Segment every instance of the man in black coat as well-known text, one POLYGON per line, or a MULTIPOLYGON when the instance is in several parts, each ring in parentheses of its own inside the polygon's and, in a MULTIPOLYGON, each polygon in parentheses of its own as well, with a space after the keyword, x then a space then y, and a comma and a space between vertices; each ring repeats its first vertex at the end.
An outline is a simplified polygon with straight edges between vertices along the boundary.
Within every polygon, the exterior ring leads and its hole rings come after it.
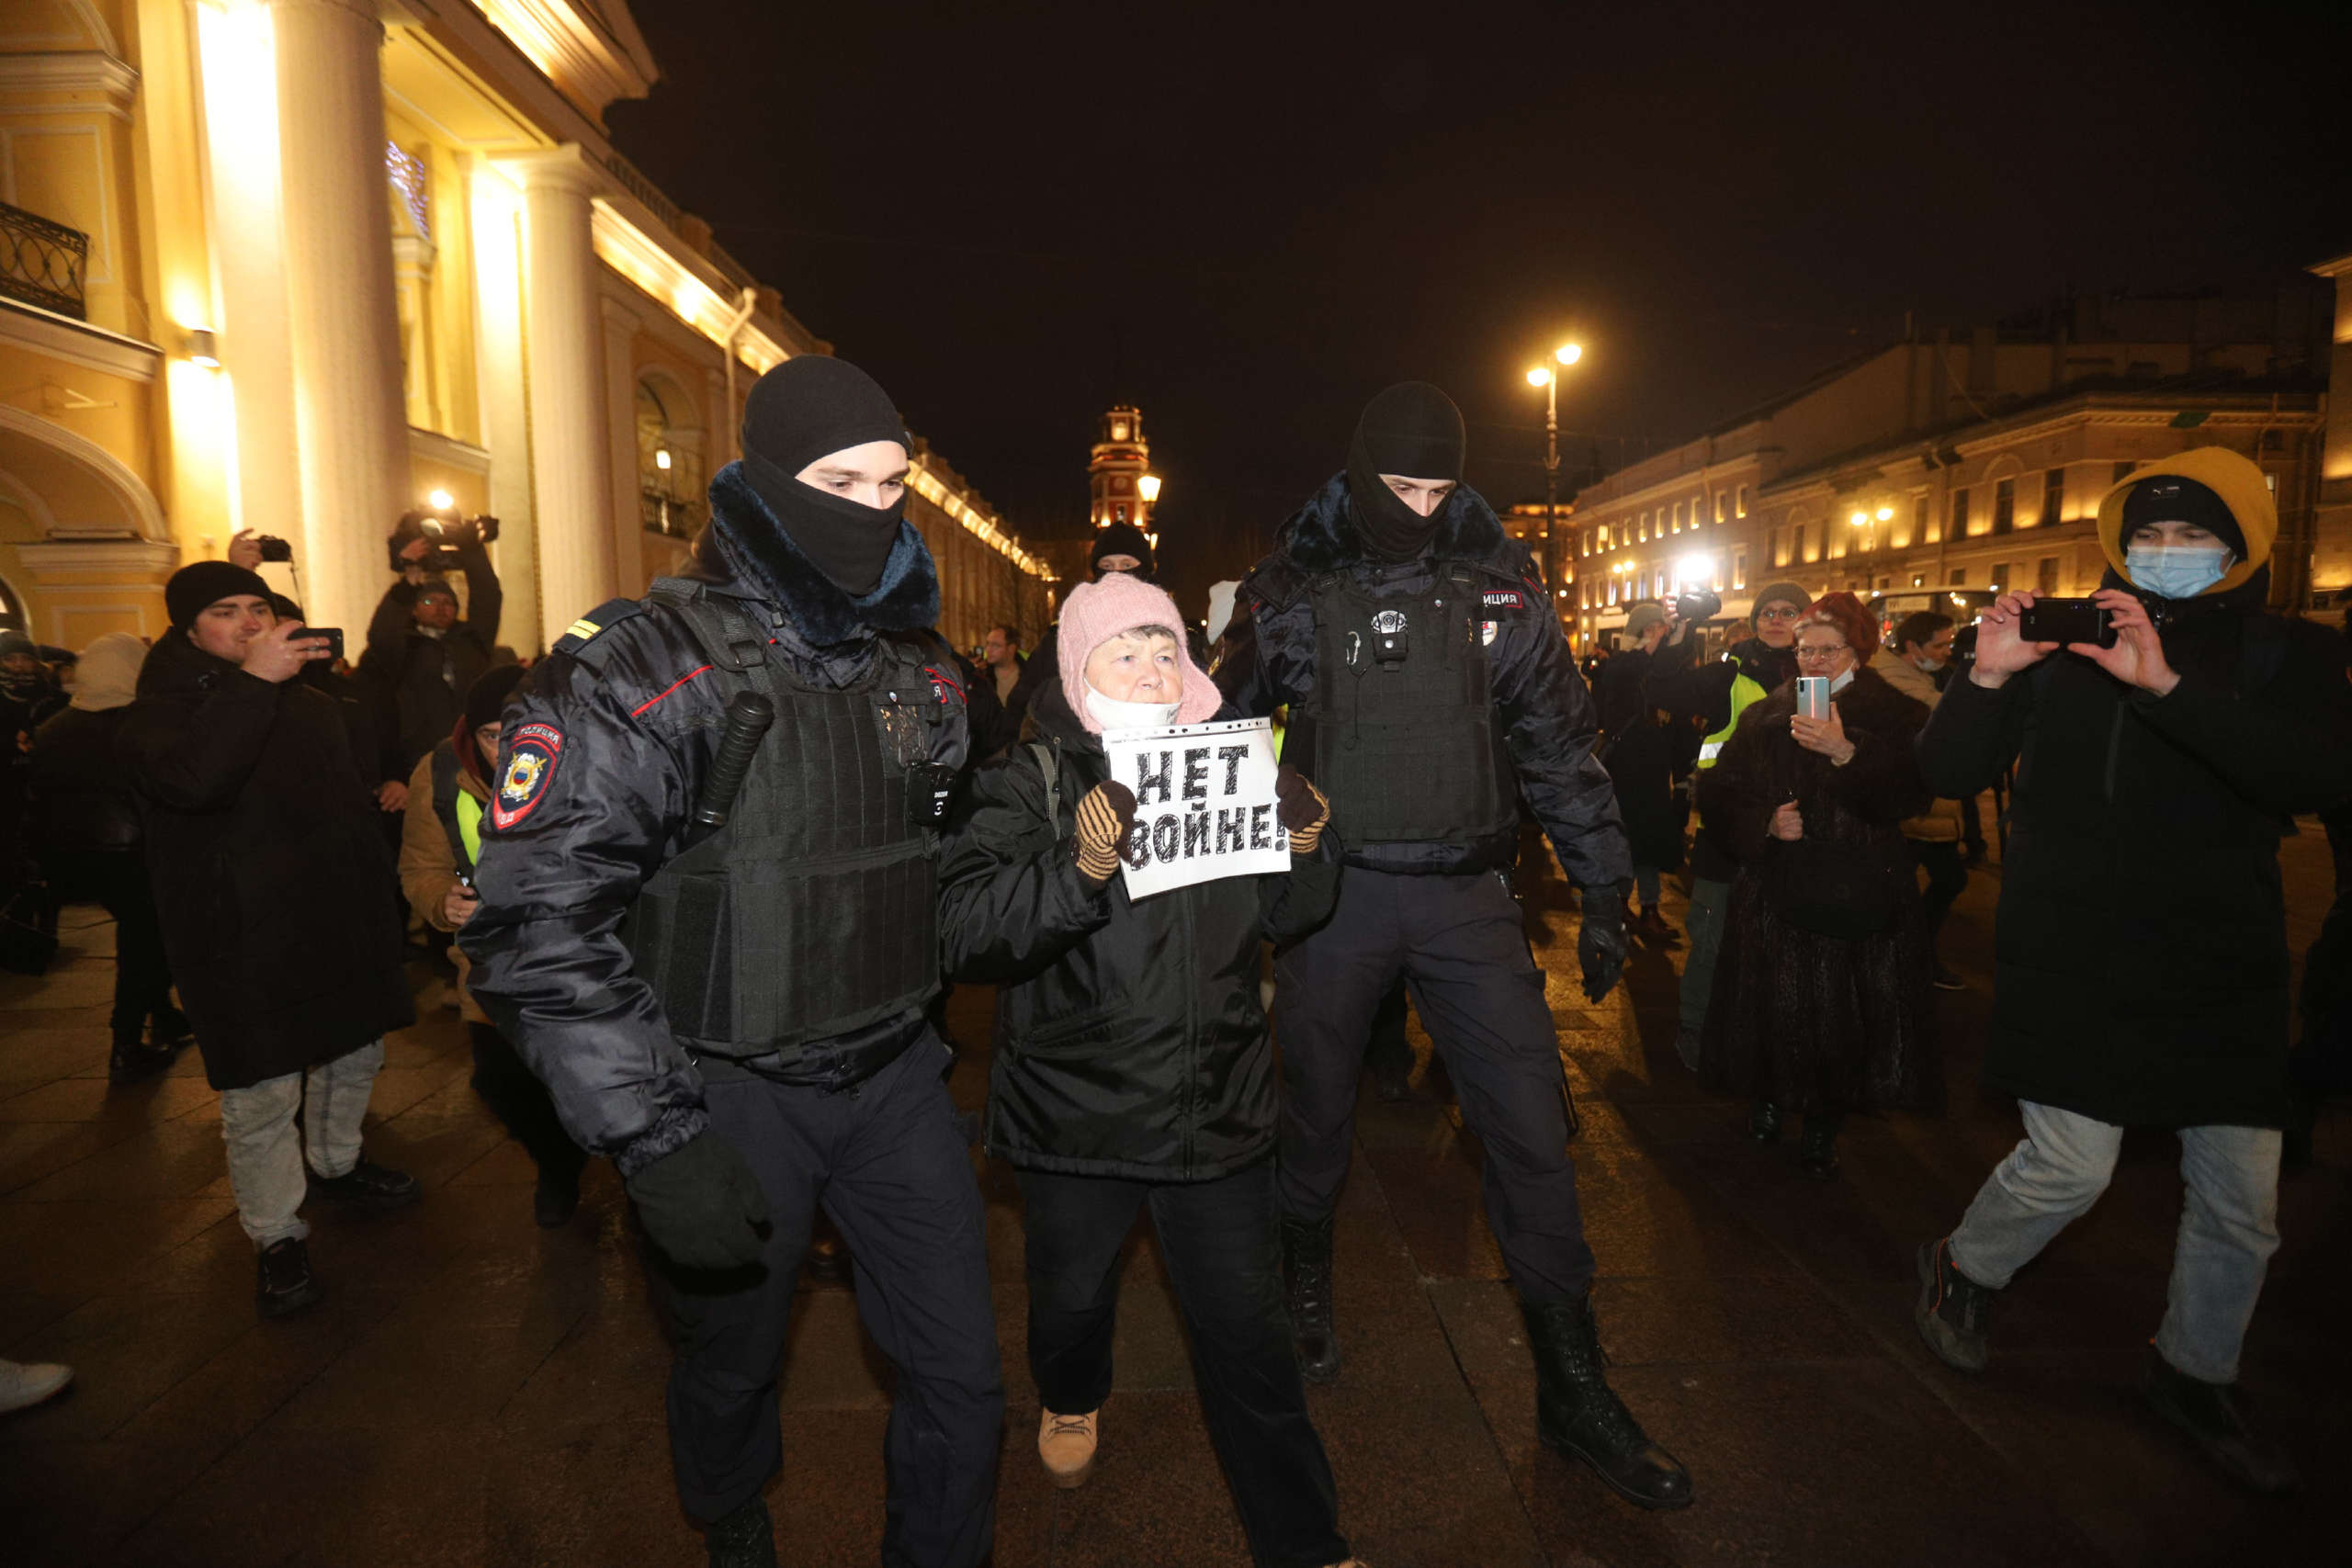
POLYGON ((1658 699, 1664 679, 1689 666, 1695 646, 1686 642, 1673 603, 1642 602, 1630 608, 1624 631, 1633 643, 1610 660, 1593 695, 1604 740, 1600 754, 1611 780, 1631 852, 1637 908, 1629 923, 1630 932, 1665 947, 1679 942, 1659 909, 1661 875, 1681 864, 1683 816, 1675 807, 1673 784, 1678 738, 1657 716, 1667 705, 1658 699))
POLYGON ((1407 382, 1375 397, 1361 419, 1346 465, 1283 527, 1274 552, 1244 580, 1218 680, 1229 701, 1248 716, 1291 705, 1283 755, 1327 790, 1347 852, 1337 912, 1325 928, 1279 953, 1274 1009, 1284 1077, 1280 1184, 1289 1304, 1304 1371, 1328 1382, 1340 1367, 1330 1294, 1333 1209, 1350 1161, 1357 1084, 1374 1010, 1399 973, 1455 1086, 1469 1126, 1483 1141, 1487 1215, 1521 1299, 1538 1363, 1542 1435, 1643 1507, 1680 1507, 1691 1498, 1688 1472, 1643 1433, 1606 1382, 1587 1294, 1595 1264, 1582 1232, 1557 1036, 1508 877, 1517 860, 1522 795, 1584 897, 1579 952, 1587 997, 1598 1002, 1623 972, 1629 851, 1608 775, 1592 753, 1595 712, 1532 558, 1461 477, 1464 441, 1460 412, 1435 386, 1407 382))
POLYGON ((388 1032, 414 1021, 393 912, 393 868, 334 702, 297 676, 329 648, 276 615, 269 589, 254 572, 222 560, 184 567, 164 587, 172 626, 148 654, 116 746, 144 804, 148 862, 169 961, 220 1105, 231 1180, 243 1225, 260 1251, 257 1303, 264 1315, 284 1315, 318 1300, 299 1210, 308 1195, 381 1209, 415 1201, 415 1179, 362 1157, 360 1126, 388 1032))
POLYGON ((2260 469, 2228 449, 2206 446, 2139 469, 2108 494, 2098 520, 2111 568, 2099 592, 2114 642, 2025 640, 2031 592, 2004 594, 1982 620, 1973 666, 1947 690, 1917 743, 1926 781, 1939 797, 1972 795, 2014 761, 2018 770, 1996 928, 1995 1008, 1984 1070, 1986 1086, 2019 1099, 2026 1137, 1988 1179, 1952 1234, 1920 1247, 1917 1325, 1939 1358, 1965 1371, 1985 1365, 1985 1314, 1996 1293, 2103 1191, 2128 1126, 2176 1129, 2188 1188, 2166 1312, 2149 1359, 2148 1398, 2231 1475, 2263 1492, 2293 1486, 2297 1470, 2286 1452, 2251 1429, 2234 1388, 2242 1341, 2277 1244, 2277 1186, 2287 1093, 2290 964, 2277 849, 2290 814, 2326 807, 2352 794, 2352 705, 2342 641, 2319 626, 2263 614, 2277 517, 2260 469))
POLYGON ((741 459, 718 474, 691 575, 589 611, 555 647, 510 704, 479 866, 480 908, 460 931, 472 996, 547 1085, 573 1141, 616 1161, 650 1241, 677 1349, 667 1401, 676 1483, 716 1565, 764 1568, 777 1561, 763 1487, 783 1463, 776 1392, 795 1286, 820 1201, 855 1255, 859 1302, 869 1333, 899 1371, 885 1450, 890 1496, 882 1560, 921 1568, 970 1568, 989 1551, 1002 1396, 976 1180, 941 1075, 947 1055, 924 1013, 938 987, 937 831, 967 747, 962 693, 933 626, 940 604, 934 563, 903 510, 911 443, 883 389, 845 362, 803 355, 764 375, 745 404, 741 459), (729 713, 744 695, 766 698, 775 716, 731 800, 707 795, 729 713), (703 806, 726 815, 717 832, 692 820, 703 806))
MULTIPOLYGON (((466 578, 468 613, 460 619, 456 590, 426 562, 440 559, 421 532, 402 545, 403 575, 388 588, 370 620, 358 676, 384 705, 388 730, 398 738, 386 781, 401 795, 417 762, 450 734, 462 711, 464 695, 492 660, 503 613, 503 588, 477 531, 467 527, 455 534, 456 563, 466 578)), ((397 813, 402 801, 386 797, 382 809, 397 813)), ((414 529, 413 515, 403 521, 403 532, 414 529)))

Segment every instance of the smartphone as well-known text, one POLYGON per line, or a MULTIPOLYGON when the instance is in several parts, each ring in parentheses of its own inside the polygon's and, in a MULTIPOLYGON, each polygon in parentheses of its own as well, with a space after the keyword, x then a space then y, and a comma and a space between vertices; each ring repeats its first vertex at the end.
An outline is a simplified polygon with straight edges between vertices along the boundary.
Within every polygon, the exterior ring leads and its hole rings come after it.
POLYGON ((2040 598, 2020 612, 2018 636, 2026 642, 2085 643, 2113 647, 2118 639, 2108 609, 2088 598, 2040 598))
POLYGON ((331 660, 339 660, 345 656, 345 636, 343 628, 322 627, 304 626, 298 635, 296 640, 322 639, 326 641, 331 660))
POLYGON ((1819 719, 1827 718, 1830 706, 1830 677, 1799 676, 1797 680, 1797 712, 1799 716, 1819 719))

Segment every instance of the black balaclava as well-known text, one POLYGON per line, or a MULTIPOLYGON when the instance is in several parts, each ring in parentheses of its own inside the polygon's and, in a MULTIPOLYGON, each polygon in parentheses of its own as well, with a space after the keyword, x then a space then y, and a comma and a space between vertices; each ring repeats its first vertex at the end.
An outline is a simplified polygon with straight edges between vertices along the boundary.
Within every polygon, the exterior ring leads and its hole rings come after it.
POLYGON ((1156 570, 1155 556, 1148 538, 1142 530, 1131 524, 1113 523, 1098 530, 1096 541, 1090 557, 1090 568, 1099 579, 1102 574, 1101 561, 1107 556, 1128 555, 1135 557, 1140 564, 1129 574, 1146 581, 1154 581, 1156 570))
POLYGON ((764 374, 749 393, 741 423, 742 473, 790 542, 832 582, 855 600, 877 589, 903 522, 903 501, 886 509, 870 508, 799 481, 798 473, 822 456, 877 441, 897 442, 911 453, 911 443, 888 394, 865 372, 844 361, 817 354, 790 358, 764 374))
POLYGON ((1405 382, 1387 388, 1365 407, 1351 445, 1347 468, 1351 517, 1370 556, 1385 561, 1407 561, 1420 556, 1437 534, 1444 508, 1425 518, 1404 502, 1378 477, 1383 474, 1460 482, 1465 445, 1464 422, 1457 407, 1442 390, 1426 382, 1405 382))

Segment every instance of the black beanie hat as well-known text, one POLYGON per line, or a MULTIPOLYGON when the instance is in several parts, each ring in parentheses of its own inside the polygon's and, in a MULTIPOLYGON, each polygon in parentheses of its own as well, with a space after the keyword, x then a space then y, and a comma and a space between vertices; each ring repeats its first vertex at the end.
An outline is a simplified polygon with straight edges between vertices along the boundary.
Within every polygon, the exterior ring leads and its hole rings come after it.
POLYGON ((252 595, 276 604, 272 591, 259 574, 224 560, 203 560, 177 570, 165 583, 164 593, 167 611, 172 627, 185 629, 210 604, 231 597, 252 595))
POLYGON ((1365 407, 1351 442, 1347 470, 1353 520, 1370 555, 1394 562, 1414 558, 1428 547, 1441 526, 1443 506, 1426 518, 1398 498, 1379 478, 1382 474, 1460 482, 1465 445, 1464 422, 1457 407, 1442 390, 1427 382, 1397 383, 1380 393, 1365 407))
POLYGON ((1131 555, 1142 564, 1131 574, 1148 581, 1153 579, 1156 570, 1155 556, 1148 538, 1141 529, 1128 523, 1113 523, 1098 530, 1096 541, 1090 556, 1090 568, 1100 575, 1102 559, 1108 556, 1131 555))
POLYGON ((2161 474, 2138 483, 2127 493, 2121 513, 2120 544, 2128 551, 2132 534, 2138 527, 2171 521, 2189 523, 2209 531, 2226 544, 2235 559, 2246 559, 2246 542, 2237 521, 2218 491, 2195 479, 2177 475, 2161 474))
POLYGON ((805 355, 788 359, 763 375, 747 398, 741 431, 742 475, 793 545, 837 586, 855 599, 876 589, 898 537, 904 503, 877 510, 799 482, 800 470, 829 454, 876 442, 896 442, 912 453, 912 444, 888 396, 870 376, 852 364, 827 355, 805 355))
POLYGON ((464 701, 464 725, 469 731, 501 719, 505 705, 526 672, 521 664, 500 664, 492 666, 477 678, 468 689, 464 701))

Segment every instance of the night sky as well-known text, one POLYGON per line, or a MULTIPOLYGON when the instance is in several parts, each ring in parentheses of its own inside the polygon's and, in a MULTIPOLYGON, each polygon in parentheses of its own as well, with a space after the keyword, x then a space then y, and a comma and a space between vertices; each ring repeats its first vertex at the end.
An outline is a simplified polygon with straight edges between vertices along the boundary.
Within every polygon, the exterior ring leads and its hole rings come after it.
POLYGON ((614 141, 846 357, 876 373, 919 431, 1032 537, 1084 532, 1086 446, 1110 401, 1139 402, 1166 490, 1159 511, 1165 573, 1192 614, 1208 581, 1238 574, 1286 514, 1340 464, 1356 412, 1384 384, 1420 377, 1448 388, 1471 421, 1471 480, 1498 503, 1541 498, 1542 398, 1521 378, 1553 343, 1573 335, 1588 352, 1561 391, 1569 466, 1696 434, 1917 319, 1958 326, 2077 291, 2260 288, 2352 245, 2352 150, 2344 134, 2352 5, 2233 6, 2175 15, 2157 6, 1734 6, 881 5, 713 0, 633 7, 663 75, 649 99, 609 109, 614 141))

